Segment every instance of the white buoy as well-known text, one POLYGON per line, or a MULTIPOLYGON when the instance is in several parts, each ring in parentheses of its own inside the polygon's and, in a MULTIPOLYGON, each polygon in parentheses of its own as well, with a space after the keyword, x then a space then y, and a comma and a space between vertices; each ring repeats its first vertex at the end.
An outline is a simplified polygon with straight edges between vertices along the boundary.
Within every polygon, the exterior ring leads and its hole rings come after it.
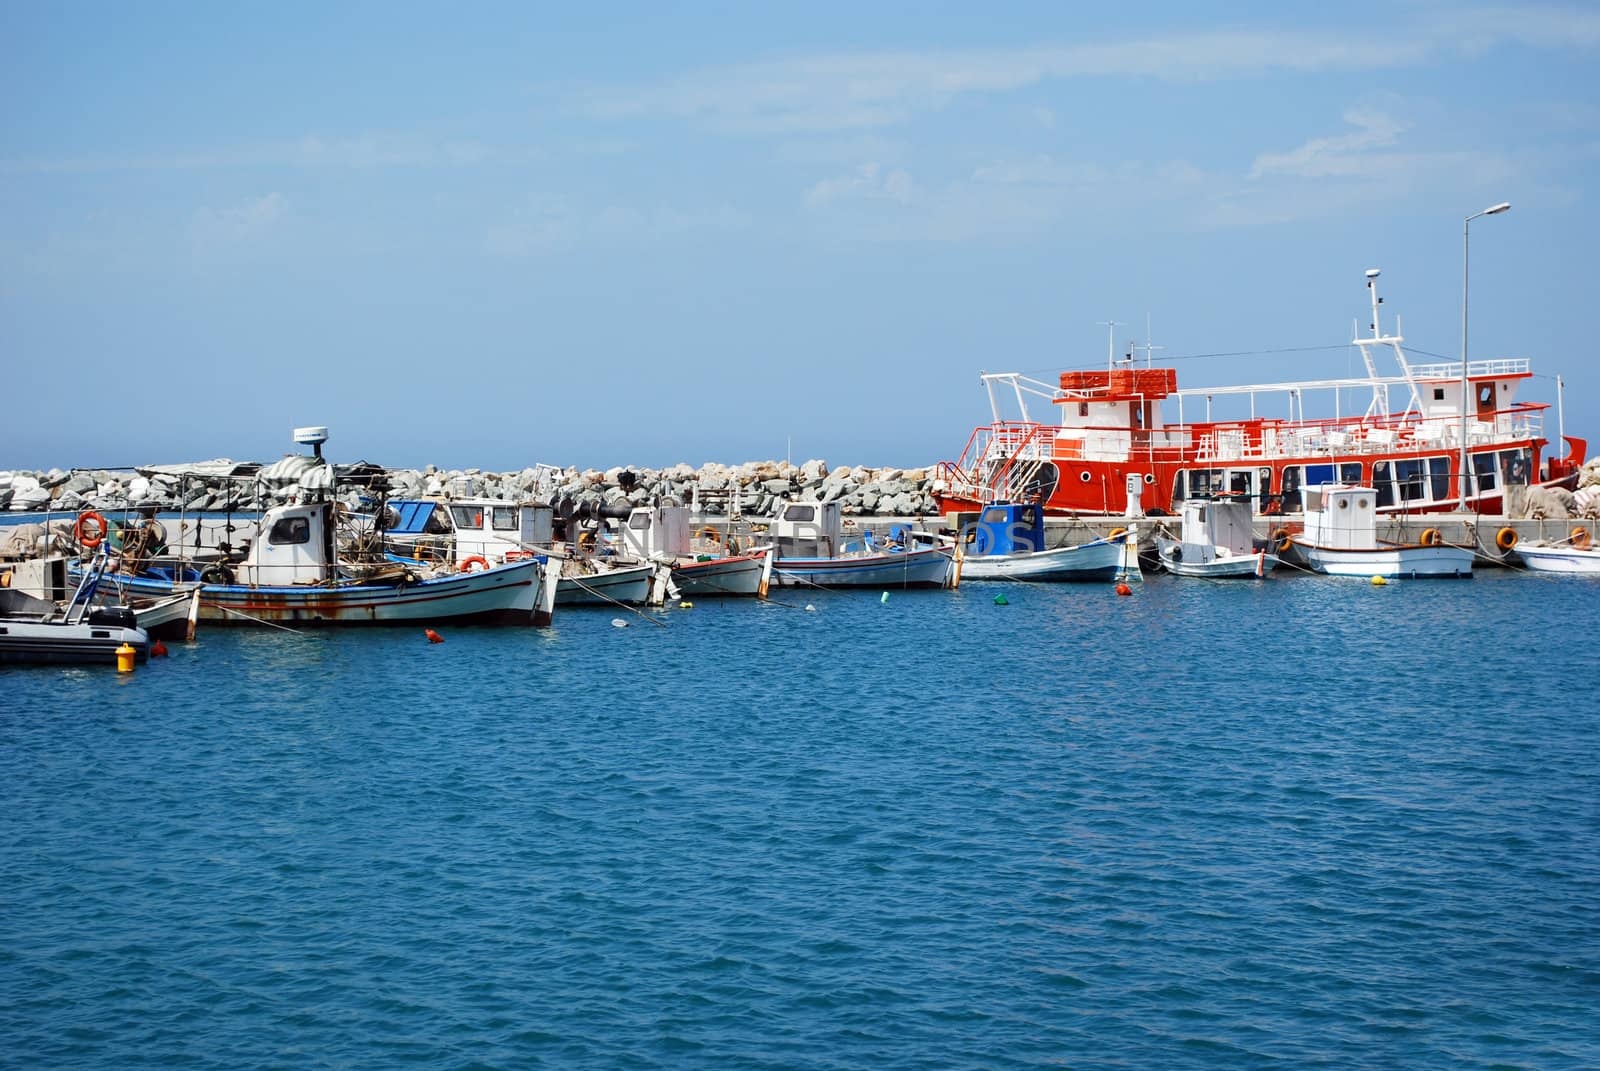
POLYGON ((629 622, 619 618, 614 618, 611 622, 612 626, 618 628, 624 628, 629 627, 629 622))
POLYGON ((805 612, 815 612, 816 609, 814 605, 808 603, 804 608, 805 612))

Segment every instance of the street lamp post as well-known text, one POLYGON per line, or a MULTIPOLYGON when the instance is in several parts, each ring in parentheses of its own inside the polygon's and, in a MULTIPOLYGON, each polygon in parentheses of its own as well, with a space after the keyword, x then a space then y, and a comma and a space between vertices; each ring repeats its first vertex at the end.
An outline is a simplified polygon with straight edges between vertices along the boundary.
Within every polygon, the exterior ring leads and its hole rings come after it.
POLYGON ((1469 226, 1472 221, 1481 217, 1505 212, 1511 208, 1510 202, 1503 202, 1464 218, 1463 227, 1463 287, 1462 310, 1461 371, 1460 383, 1461 393, 1461 437, 1459 467, 1460 487, 1459 511, 1465 513, 1468 507, 1469 483, 1470 478, 1468 444, 1469 383, 1467 366, 1468 358, 1468 282, 1469 226))

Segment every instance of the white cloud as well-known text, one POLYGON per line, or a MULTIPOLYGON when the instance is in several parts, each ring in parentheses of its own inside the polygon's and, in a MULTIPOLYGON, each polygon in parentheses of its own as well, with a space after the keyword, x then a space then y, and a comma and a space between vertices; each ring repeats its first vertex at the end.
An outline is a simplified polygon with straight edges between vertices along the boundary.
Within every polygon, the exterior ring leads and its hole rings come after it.
POLYGON ((1317 138, 1285 153, 1259 155, 1251 166, 1250 177, 1255 179, 1274 174, 1320 177, 1367 173, 1376 157, 1367 150, 1394 145, 1407 126, 1382 113, 1366 111, 1347 111, 1343 118, 1354 130, 1341 134, 1317 138))
POLYGON ((835 201, 852 199, 885 200, 903 203, 910 201, 917 191, 908 173, 900 169, 884 170, 877 161, 861 164, 853 174, 820 180, 805 192, 805 203, 814 206, 824 206, 835 201))
POLYGON ((289 201, 279 192, 271 192, 259 197, 221 209, 201 208, 192 216, 189 228, 190 241, 197 247, 237 246, 257 239, 271 231, 290 211, 289 201))
POLYGON ((619 119, 643 117, 691 120, 734 132, 848 131, 884 127, 942 107, 959 95, 1010 92, 1054 80, 1081 78, 1144 78, 1171 81, 1254 77, 1274 72, 1360 71, 1399 68, 1470 54, 1500 45, 1588 49, 1600 44, 1600 12, 1540 8, 1512 11, 1449 8, 1429 13, 1412 23, 1392 25, 1381 37, 1344 29, 1319 31, 1227 30, 1133 40, 981 50, 835 53, 708 69, 650 85, 599 87, 575 95, 573 105, 592 117, 619 119))

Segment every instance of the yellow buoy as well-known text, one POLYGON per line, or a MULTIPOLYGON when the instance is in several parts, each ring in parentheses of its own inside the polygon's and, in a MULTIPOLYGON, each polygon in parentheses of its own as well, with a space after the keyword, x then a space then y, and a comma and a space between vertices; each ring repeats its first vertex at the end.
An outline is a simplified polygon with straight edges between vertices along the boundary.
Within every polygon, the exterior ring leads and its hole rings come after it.
POLYGON ((1386 578, 1381 575, 1375 575, 1371 577, 1371 584, 1374 586, 1385 586, 1387 582, 1386 578))
POLYGON ((115 651, 118 672, 131 672, 135 669, 136 650, 132 645, 124 642, 115 651))
POLYGON ((690 601, 684 600, 678 604, 680 609, 692 609, 694 604, 690 601))

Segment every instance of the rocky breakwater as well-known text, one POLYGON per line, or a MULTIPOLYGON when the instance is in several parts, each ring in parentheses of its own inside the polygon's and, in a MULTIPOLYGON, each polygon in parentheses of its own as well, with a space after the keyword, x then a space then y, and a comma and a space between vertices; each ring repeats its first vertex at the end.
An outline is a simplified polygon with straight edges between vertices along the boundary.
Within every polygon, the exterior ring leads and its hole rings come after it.
POLYGON ((937 511, 932 492, 932 470, 844 466, 830 469, 826 462, 816 458, 798 466, 786 461, 765 461, 731 465, 709 463, 696 468, 683 463, 665 468, 555 469, 546 467, 509 473, 402 469, 389 472, 391 494, 400 497, 480 497, 509 500, 534 499, 551 502, 562 511, 619 516, 634 506, 654 503, 692 506, 705 515, 769 516, 781 501, 838 502, 845 516, 919 516, 937 511))
POLYGON ((710 463, 695 468, 683 463, 665 468, 562 469, 544 465, 512 471, 417 469, 387 469, 364 463, 331 467, 304 456, 292 455, 270 466, 221 460, 190 465, 152 466, 130 470, 0 471, 0 508, 13 511, 142 510, 172 511, 259 510, 334 485, 341 500, 358 509, 386 487, 389 497, 472 498, 549 501, 564 512, 619 515, 640 504, 692 505, 705 515, 769 516, 781 501, 838 502, 845 516, 917 516, 935 513, 931 468, 830 467, 820 458, 796 465, 784 460, 729 465, 710 463))
POLYGON ((1509 508, 1508 513, 1532 519, 1577 519, 1600 520, 1600 458, 1590 458, 1580 471, 1576 489, 1570 492, 1559 488, 1529 488, 1521 504, 1521 509, 1509 508))

